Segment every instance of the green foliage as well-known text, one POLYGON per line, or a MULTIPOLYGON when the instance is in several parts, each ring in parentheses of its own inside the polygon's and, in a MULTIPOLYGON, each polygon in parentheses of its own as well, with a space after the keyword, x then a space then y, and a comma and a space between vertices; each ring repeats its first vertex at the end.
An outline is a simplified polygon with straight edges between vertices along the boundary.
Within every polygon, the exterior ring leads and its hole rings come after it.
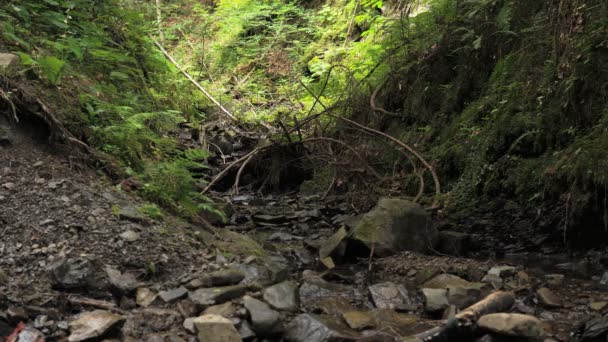
POLYGON ((153 204, 145 204, 139 208, 140 212, 152 219, 162 219, 164 215, 163 215, 162 211, 157 205, 153 204))

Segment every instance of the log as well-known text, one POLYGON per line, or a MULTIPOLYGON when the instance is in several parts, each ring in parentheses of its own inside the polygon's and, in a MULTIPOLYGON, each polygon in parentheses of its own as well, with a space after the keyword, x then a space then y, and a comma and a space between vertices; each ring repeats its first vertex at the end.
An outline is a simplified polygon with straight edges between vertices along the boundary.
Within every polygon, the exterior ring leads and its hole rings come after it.
POLYGON ((506 312, 511 309, 515 302, 515 295, 511 292, 498 291, 489 295, 482 300, 465 309, 459 313, 442 325, 408 338, 406 341, 439 342, 446 342, 450 341, 463 340, 474 332, 475 326, 477 321, 481 316, 492 313, 506 312))

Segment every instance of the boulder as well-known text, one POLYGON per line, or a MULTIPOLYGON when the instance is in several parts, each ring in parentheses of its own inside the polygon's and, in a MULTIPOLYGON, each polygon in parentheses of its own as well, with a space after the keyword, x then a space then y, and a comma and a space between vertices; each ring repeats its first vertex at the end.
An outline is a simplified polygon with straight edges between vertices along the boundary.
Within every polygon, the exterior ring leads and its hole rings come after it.
POLYGON ((478 320, 477 324, 479 328, 496 334, 533 339, 539 339, 544 336, 544 330, 542 322, 534 316, 512 313, 496 313, 483 316, 478 320))
POLYGON ((95 260, 84 257, 76 257, 78 258, 63 259, 56 262, 49 267, 49 274, 53 287, 65 290, 79 290, 102 289, 107 287, 107 283, 105 276, 101 270, 101 265, 95 260))
POLYGON ((199 342, 241 342, 242 340, 240 335, 231 321, 223 317, 216 315, 204 315, 191 320, 197 333, 198 339, 199 342))
POLYGON ((69 323, 71 333, 67 340, 70 342, 74 342, 94 340, 104 337, 119 329, 120 325, 125 321, 125 317, 103 310, 95 310, 95 311, 83 313, 77 316, 75 320, 69 323))
POLYGON ((374 209, 364 215, 352 231, 352 238, 361 242, 379 255, 388 255, 403 251, 427 252, 436 246, 439 238, 438 230, 434 227, 429 214, 419 205, 410 201, 392 198, 381 198, 374 209))
POLYGON ((249 296, 245 296, 243 299, 243 303, 249 314, 251 320, 253 331, 260 336, 271 336, 279 334, 282 330, 282 326, 279 313, 271 309, 269 305, 261 301, 249 296))
POLYGON ((447 294, 447 290, 445 289, 423 288, 422 291, 424 297, 425 307, 425 311, 432 314, 445 310, 449 305, 447 294))
POLYGON ((309 314, 301 314, 292 320, 286 329, 286 332, 284 336, 285 340, 293 342, 309 342, 352 341, 356 341, 361 335, 347 326, 338 318, 330 316, 309 314))
POLYGON ((274 308, 278 310, 292 311, 296 311, 298 308, 297 292, 298 288, 296 283, 292 281, 287 281, 269 287, 263 290, 263 299, 270 305, 274 308))
POLYGON ((408 292, 402 285, 398 285, 391 282, 387 282, 385 283, 376 284, 369 287, 369 291, 376 308, 385 309, 394 309, 398 308, 405 309, 410 309, 415 306, 413 300, 409 297, 408 292))

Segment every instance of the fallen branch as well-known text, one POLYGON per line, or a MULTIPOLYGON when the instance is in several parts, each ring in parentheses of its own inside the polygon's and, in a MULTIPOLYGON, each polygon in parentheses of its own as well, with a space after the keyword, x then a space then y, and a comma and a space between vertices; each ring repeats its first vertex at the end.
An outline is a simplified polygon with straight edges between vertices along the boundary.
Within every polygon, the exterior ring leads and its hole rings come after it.
POLYGON ((443 325, 418 334, 412 337, 417 341, 430 342, 444 342, 462 340, 464 336, 471 334, 477 321, 481 316, 493 313, 505 312, 511 309, 515 302, 515 295, 511 292, 498 291, 491 294, 482 300, 465 309, 461 313, 456 314, 454 318, 450 319, 443 325))
POLYGON ((437 207, 440 195, 441 195, 441 187, 439 179, 434 169, 418 152, 408 145, 388 134, 371 128, 344 117, 332 114, 328 110, 328 109, 320 99, 300 80, 301 85, 310 93, 325 110, 325 114, 336 119, 341 120, 361 129, 374 134, 379 135, 389 140, 413 154, 431 173, 434 181, 436 196, 431 207, 437 207))
POLYGON ((239 185, 241 176, 243 171, 249 162, 254 158, 257 153, 253 154, 251 154, 243 163, 239 169, 236 176, 235 182, 233 187, 234 189, 235 194, 238 195, 239 193, 239 185))
POLYGON ((271 146, 272 145, 268 145, 268 146, 259 147, 253 150, 249 153, 241 158, 235 161, 230 164, 215 177, 201 192, 201 194, 205 194, 207 192, 222 178, 235 166, 244 161, 245 161, 262 150, 263 150, 271 146))
POLYGON ((226 115, 233 120, 237 121, 236 120, 235 116, 223 106, 208 92, 186 71, 181 66, 164 48, 160 43, 153 39, 154 43, 168 60, 177 67, 184 76, 193 84, 208 98, 226 115))
POLYGON ((88 298, 82 297, 68 297, 67 299, 69 303, 76 305, 92 307, 105 310, 112 311, 119 313, 124 313, 126 312, 120 309, 113 303, 105 301, 88 298))

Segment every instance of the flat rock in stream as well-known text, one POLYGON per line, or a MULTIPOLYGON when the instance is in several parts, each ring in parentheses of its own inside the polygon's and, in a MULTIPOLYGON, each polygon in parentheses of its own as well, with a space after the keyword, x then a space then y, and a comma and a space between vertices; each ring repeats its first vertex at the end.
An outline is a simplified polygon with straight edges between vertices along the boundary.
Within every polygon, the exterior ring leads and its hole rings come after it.
POLYGON ((544 330, 542 322, 534 316, 511 313, 496 313, 482 316, 477 322, 478 328, 499 334, 516 337, 522 337, 532 339, 538 339, 544 336, 544 330))
POLYGON ((374 209, 362 216, 352 232, 352 238, 361 242, 378 254, 383 255, 393 254, 401 251, 428 252, 436 246, 439 238, 438 232, 433 224, 429 214, 420 205, 410 201, 393 198, 381 198, 374 209))
POLYGON ((324 315, 302 314, 292 320, 287 327, 284 337, 287 341, 296 342, 313 342, 352 341, 356 341, 361 335, 347 326, 338 318, 324 315))
POLYGON ((117 315, 108 311, 96 310, 95 311, 83 313, 77 316, 75 320, 69 323, 71 333, 67 340, 70 342, 74 342, 87 341, 101 338, 106 336, 119 328, 119 327, 125 320, 124 316, 117 315))

